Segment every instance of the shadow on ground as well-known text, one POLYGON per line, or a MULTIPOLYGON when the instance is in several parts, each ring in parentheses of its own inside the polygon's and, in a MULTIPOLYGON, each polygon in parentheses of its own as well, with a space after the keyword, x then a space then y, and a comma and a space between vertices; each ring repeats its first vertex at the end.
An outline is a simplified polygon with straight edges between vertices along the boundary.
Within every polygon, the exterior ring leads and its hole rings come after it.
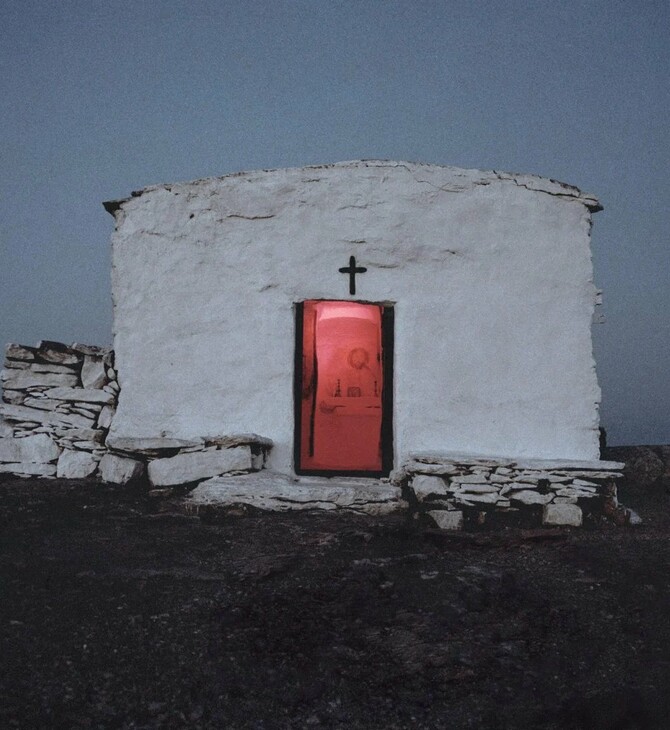
POLYGON ((670 728, 670 511, 665 489, 627 490, 628 503, 645 519, 641 526, 618 528, 603 522, 591 529, 447 534, 409 529, 402 518, 368 518, 342 514, 305 514, 228 517, 207 524, 182 512, 177 502, 151 500, 138 492, 122 491, 91 482, 12 480, 0 484, 0 657, 0 728, 574 728, 670 728))

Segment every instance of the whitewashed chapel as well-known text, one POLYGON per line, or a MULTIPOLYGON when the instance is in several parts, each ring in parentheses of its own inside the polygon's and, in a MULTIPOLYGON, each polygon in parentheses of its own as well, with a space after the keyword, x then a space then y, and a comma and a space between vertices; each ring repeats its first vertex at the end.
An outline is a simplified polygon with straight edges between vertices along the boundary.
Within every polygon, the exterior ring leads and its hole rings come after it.
POLYGON ((568 185, 540 177, 391 161, 355 161, 323 166, 233 174, 225 177, 149 187, 104 205, 116 221, 113 235, 114 381, 121 387, 104 448, 96 455, 113 481, 131 458, 144 462, 153 486, 200 482, 193 501, 241 501, 256 505, 348 506, 366 511, 397 509, 406 500, 444 526, 459 526, 469 507, 480 513, 531 506, 548 522, 579 524, 584 506, 613 495, 617 465, 599 461, 599 392, 592 349, 591 326, 597 299, 590 252, 591 215, 602 208, 594 197, 568 185), (263 468, 267 474, 249 481, 228 475, 263 468))

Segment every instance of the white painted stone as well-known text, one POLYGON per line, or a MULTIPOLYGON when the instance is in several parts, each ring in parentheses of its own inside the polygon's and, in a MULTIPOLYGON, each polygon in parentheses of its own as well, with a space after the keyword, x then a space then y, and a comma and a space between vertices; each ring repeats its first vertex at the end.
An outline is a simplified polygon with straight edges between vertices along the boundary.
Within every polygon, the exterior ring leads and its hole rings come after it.
POLYGON ((446 496, 447 492, 444 480, 438 476, 434 476, 419 474, 412 479, 411 488, 419 502, 423 501, 431 495, 442 495, 446 496))
POLYGON ((67 412, 80 414, 86 417, 90 417, 96 419, 101 409, 101 406, 95 407, 96 406, 85 407, 81 405, 77 404, 68 404, 67 412))
POLYGON ((489 482, 496 484, 509 484, 512 480, 510 477, 496 473, 492 473, 489 478, 489 482))
POLYGON ((569 487, 564 487, 554 492, 557 497, 568 497, 589 498, 593 498, 597 496, 597 492, 593 491, 588 491, 584 489, 577 489, 569 487))
POLYGON ((505 487, 505 491, 534 490, 535 485, 531 484, 527 482, 521 482, 516 481, 508 483, 505 487))
POLYGON ((208 451, 180 454, 171 458, 157 459, 150 462, 148 466, 148 475, 152 486, 170 486, 190 483, 234 471, 252 470, 253 466, 251 452, 249 446, 240 446, 235 448, 212 451, 208 451))
POLYGON ((573 486, 577 486, 581 488, 586 488, 588 487, 593 488, 593 492, 598 485, 592 481, 588 481, 580 479, 573 479, 572 484, 573 486))
POLYGON ((107 382, 106 367, 102 358, 98 356, 86 355, 84 361, 81 372, 81 378, 82 384, 85 389, 99 389, 107 382))
POLYGON ((398 487, 374 480, 364 480, 309 479, 294 480, 285 475, 264 471, 240 476, 216 477, 200 483, 190 494, 187 500, 189 506, 196 509, 203 506, 221 506, 248 505, 264 510, 275 511, 308 510, 318 509, 351 511, 375 515, 388 514, 406 509, 407 505, 401 498, 401 491, 398 487))
POLYGON ((72 442, 74 447, 77 449, 87 451, 106 451, 104 447, 99 443, 95 441, 91 440, 77 440, 72 442))
POLYGON ((445 530, 461 530, 463 526, 463 512, 459 510, 445 511, 447 510, 433 510, 426 512, 433 520, 438 528, 445 530))
POLYGON ((388 478, 391 484, 398 486, 400 486, 404 484, 406 480, 410 478, 410 475, 402 468, 398 469, 395 469, 391 471, 388 478))
POLYGON ((498 493, 491 493, 483 494, 468 492, 455 492, 454 497, 459 501, 466 501, 470 503, 476 503, 495 504, 499 499, 498 493))
POLYGON ((44 463, 52 461, 58 458, 61 450, 50 437, 44 434, 39 434, 18 439, 9 437, 0 438, 0 462, 21 462, 44 463))
POLYGON ((90 440, 102 445, 104 440, 104 431, 98 429, 88 428, 73 428, 53 427, 53 431, 56 436, 60 438, 65 437, 74 441, 81 440, 90 440))
POLYGON ((78 377, 72 373, 34 372, 27 370, 4 369, 0 373, 0 379, 4 388, 15 389, 25 389, 36 386, 75 386, 78 382, 78 377))
POLYGON ((404 465, 404 469, 409 473, 425 474, 430 475, 454 475, 462 473, 462 470, 454 464, 427 464, 411 460, 404 465))
POLYGON ((150 455, 160 454, 162 452, 199 446, 204 449, 205 445, 203 439, 199 438, 188 440, 172 438, 154 437, 117 437, 109 435, 106 441, 107 446, 113 450, 128 453, 132 453, 150 455))
POLYGON ((37 410, 54 411, 61 403, 61 401, 45 397, 25 397, 22 403, 25 407, 39 409, 37 410))
POLYGON ((98 460, 91 454, 81 451, 64 451, 59 457, 57 465, 57 477, 68 479, 77 479, 86 478, 94 474, 98 466, 98 460))
POLYGON ((516 501, 527 505, 536 504, 546 504, 554 498, 554 494, 550 493, 545 495, 535 491, 526 490, 522 491, 513 492, 509 494, 509 500, 516 501))
POLYGON ((90 428, 94 423, 93 419, 79 415, 58 413, 38 410, 21 406, 0 403, 0 416, 4 416, 6 420, 19 421, 23 421, 60 426, 67 425, 80 428, 90 428))
POLYGON ((594 198, 546 179, 401 162, 365 161, 298 169, 252 172, 187 183, 153 186, 118 204, 113 242, 113 274, 115 353, 122 389, 111 430, 113 436, 165 435, 187 439, 218 432, 259 431, 276 441, 270 460, 276 469, 292 470, 295 303, 309 298, 347 299, 347 279, 336 271, 348 261, 355 243, 357 260, 368 269, 357 283, 360 299, 397 302, 395 324, 394 434, 398 464, 416 450, 474 451, 483 456, 598 459, 598 393, 589 327, 595 301, 588 237, 594 198))
POLYGON ((485 484, 489 482, 483 475, 479 474, 470 474, 468 475, 462 475, 454 478, 451 482, 464 484, 466 483, 479 484, 485 484))
POLYGON ((112 368, 111 367, 106 370, 107 378, 111 381, 116 381, 117 377, 116 371, 112 368))
POLYGON ((511 458, 496 456, 488 456, 481 454, 476 454, 465 452, 440 452, 434 451, 432 452, 420 451, 410 453, 411 459, 421 462, 435 464, 448 464, 457 465, 461 470, 468 469, 478 466, 492 468, 511 466, 514 462, 511 458))
POLYGON ((540 480, 550 480, 552 476, 550 472, 539 470, 523 470, 519 475, 519 479, 526 477, 535 479, 540 480))
POLYGON ((13 428, 8 422, 3 419, 5 418, 0 417, 0 437, 11 437, 13 434, 13 428))
POLYGON ((443 497, 431 499, 429 504, 424 505, 432 509, 441 510, 452 510, 456 509, 456 500, 450 496, 446 498, 443 497))
POLYGON ((499 498, 495 506, 499 509, 508 509, 511 505, 511 503, 509 499, 505 498, 499 498))
POLYGON ((26 391, 12 390, 4 388, 2 394, 2 400, 7 403, 12 404, 19 405, 23 404, 27 395, 26 391))
POLYGON ((34 362, 32 363, 25 363, 26 368, 31 372, 42 373, 48 372, 53 373, 67 374, 76 376, 75 370, 70 366, 53 363, 42 363, 34 362))
POLYGON ((56 463, 39 463, 19 462, 17 463, 0 463, 0 473, 11 473, 20 476, 31 476, 50 477, 56 475, 56 463))
POLYGON ((26 399, 31 394, 23 390, 10 390, 7 388, 2 389, 2 385, 0 382, 0 389, 2 392, 2 400, 4 403, 8 403, 12 405, 19 406, 23 405, 26 399))
POLYGON ((97 424, 99 428, 104 429, 109 429, 115 412, 115 409, 110 405, 105 405, 100 412, 97 420, 97 424))
POLYGON ((45 396, 52 399, 65 401, 98 404, 109 404, 114 402, 113 395, 98 389, 74 388, 59 387, 45 391, 45 396))
POLYGON ((574 496, 557 496, 553 499, 552 504, 577 504, 578 498, 574 496))
MULTIPOLYGON (((582 478, 592 480, 619 479, 624 475, 619 471, 576 471, 562 472, 558 472, 561 478, 582 478)), ((559 477, 555 476, 556 480, 559 477)))
POLYGON ((467 483, 462 485, 460 491, 467 493, 474 493, 483 494, 492 493, 499 494, 499 488, 490 484, 471 484, 467 483))
POLYGON ((545 471, 581 470, 608 471, 621 471, 625 465, 621 462, 590 460, 550 459, 524 459, 515 462, 517 469, 541 469, 545 471))
POLYGON ((570 504, 554 504, 546 504, 543 509, 543 524, 548 525, 567 525, 579 527, 582 523, 582 509, 576 505, 570 504))
POLYGON ((139 479, 143 476, 145 469, 144 463, 135 459, 107 453, 102 457, 99 464, 99 474, 104 482, 115 484, 125 484, 139 479))

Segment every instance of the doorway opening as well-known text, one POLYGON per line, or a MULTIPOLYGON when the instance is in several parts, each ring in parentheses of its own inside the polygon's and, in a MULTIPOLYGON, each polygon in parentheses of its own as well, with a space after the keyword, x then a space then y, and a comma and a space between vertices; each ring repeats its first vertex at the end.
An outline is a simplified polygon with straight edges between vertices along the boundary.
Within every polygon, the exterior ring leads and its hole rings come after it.
POLYGON ((393 370, 393 306, 352 301, 309 300, 297 304, 295 378, 295 467, 298 474, 342 475, 375 477, 389 475, 393 461, 392 410, 393 370))

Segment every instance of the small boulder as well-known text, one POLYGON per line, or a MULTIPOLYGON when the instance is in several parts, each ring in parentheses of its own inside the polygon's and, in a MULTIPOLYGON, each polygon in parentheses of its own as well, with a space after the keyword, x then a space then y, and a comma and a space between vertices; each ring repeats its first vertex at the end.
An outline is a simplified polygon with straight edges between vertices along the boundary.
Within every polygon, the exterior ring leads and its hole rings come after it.
POLYGON ((20 438, 4 437, 0 438, 0 462, 46 463, 56 460, 62 451, 47 434, 39 434, 20 438))
POLYGON ((115 409, 110 405, 104 405, 98 416, 98 420, 97 424, 98 428, 103 429, 109 429, 111 425, 112 420, 115 413, 115 409))
POLYGON ((546 504, 552 500, 554 496, 553 494, 540 494, 539 492, 531 490, 523 490, 509 494, 510 499, 527 505, 536 504, 546 504))
POLYGON ((445 530, 461 530, 463 526, 463 512, 459 510, 450 511, 438 510, 432 510, 427 512, 438 528, 445 530))
POLYGON ((82 451, 74 451, 66 450, 61 455, 58 460, 56 473, 58 478, 71 479, 81 479, 86 478, 94 474, 98 466, 98 461, 92 454, 82 451))
POLYGON ((548 504, 544 506, 543 513, 543 525, 566 525, 578 527, 582 525, 582 511, 580 507, 573 504, 562 503, 558 504, 548 504))
POLYGON ((156 459, 150 462, 148 468, 149 480, 154 487, 172 486, 194 482, 236 471, 252 471, 254 467, 250 446, 239 446, 232 448, 219 450, 182 453, 170 458, 156 459))
POLYGON ((101 356, 85 355, 81 375, 82 384, 85 389, 98 389, 105 385, 107 381, 106 367, 101 356))
POLYGON ((144 463, 135 459, 120 456, 113 454, 105 454, 102 458, 99 465, 99 474, 104 482, 115 484, 125 484, 142 478, 144 471, 144 463))
POLYGON ((411 483, 411 488, 416 497, 417 501, 422 502, 431 495, 446 496, 447 492, 446 485, 443 479, 438 476, 434 476, 419 474, 414 477, 411 483))

